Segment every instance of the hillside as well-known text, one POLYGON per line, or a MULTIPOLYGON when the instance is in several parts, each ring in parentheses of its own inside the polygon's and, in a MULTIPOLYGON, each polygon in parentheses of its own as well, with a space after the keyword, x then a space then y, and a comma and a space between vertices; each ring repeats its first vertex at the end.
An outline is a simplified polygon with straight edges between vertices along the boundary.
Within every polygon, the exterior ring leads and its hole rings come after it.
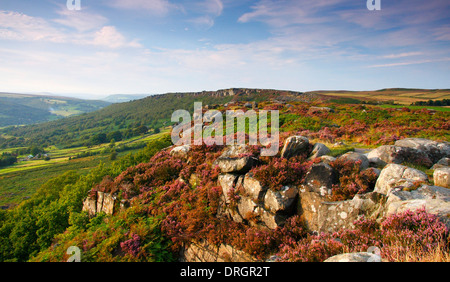
POLYGON ((84 100, 72 98, 56 96, 7 93, 0 93, 0 127, 15 125, 25 125, 39 123, 59 119, 65 117, 82 114, 83 113, 92 112, 102 108, 110 104, 109 102, 92 100, 84 100))
POLYGON ((249 89, 227 89, 229 90, 207 91, 192 93, 172 93, 151 96, 143 99, 122 103, 114 104, 94 112, 80 115, 46 123, 22 127, 8 128, 0 131, 6 138, 0 137, 0 148, 14 147, 49 144, 67 147, 91 145, 90 140, 94 135, 111 132, 116 132, 125 139, 138 135, 142 131, 159 128, 169 124, 171 115, 175 110, 182 109, 193 110, 194 101, 201 102, 205 105, 223 104, 232 101, 262 101, 274 99, 300 101, 310 99, 316 95, 306 95, 296 92, 273 90, 249 89))
MULTIPOLYGON (((295 95, 282 98, 291 102, 267 100, 258 103, 258 109, 278 109, 280 113, 280 152, 274 157, 260 157, 260 146, 245 148, 232 154, 226 146, 192 146, 187 150, 174 150, 167 134, 148 142, 147 147, 133 155, 126 155, 108 164, 102 164, 82 174, 77 170, 63 172, 40 187, 32 197, 13 209, 0 212, 0 261, 66 261, 69 257, 66 252, 71 245, 80 248, 82 261, 237 261, 241 260, 320 261, 344 252, 365 252, 371 245, 381 249, 381 259, 390 261, 448 260, 448 230, 444 223, 449 209, 449 193, 440 178, 433 178, 438 167, 432 166, 438 161, 445 168, 443 156, 450 157, 450 135, 449 112, 439 111, 384 108, 373 105, 346 105, 321 101, 299 102, 295 95), (417 207, 425 202, 435 214, 420 209, 401 213, 403 207, 417 207), (416 137, 429 139, 406 139, 416 137)), ((244 107, 246 100, 235 104, 217 105, 216 109, 223 111, 244 107)), ((175 94, 181 100, 187 96, 190 103, 192 94, 175 94)))

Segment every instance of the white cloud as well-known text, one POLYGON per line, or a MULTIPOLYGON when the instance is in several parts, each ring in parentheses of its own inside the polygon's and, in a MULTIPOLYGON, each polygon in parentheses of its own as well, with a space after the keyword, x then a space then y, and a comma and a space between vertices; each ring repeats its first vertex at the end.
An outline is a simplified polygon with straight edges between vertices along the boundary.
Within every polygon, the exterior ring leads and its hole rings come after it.
POLYGON ((140 43, 135 39, 130 41, 113 26, 103 26, 107 19, 99 15, 85 13, 73 14, 71 11, 67 12, 61 11, 58 13, 64 17, 51 21, 14 12, 0 11, 0 39, 6 40, 25 41, 38 41, 54 43, 64 43, 82 45, 91 45, 109 48, 136 47, 142 47, 140 43), (61 24, 67 26, 77 29, 78 33, 69 32, 64 28, 55 26, 55 23, 61 24))
POLYGON ((87 31, 100 28, 105 25, 109 20, 103 16, 98 14, 90 13, 84 10, 78 11, 72 11, 64 8, 56 12, 62 17, 52 21, 72 28, 73 28, 81 32, 87 31))

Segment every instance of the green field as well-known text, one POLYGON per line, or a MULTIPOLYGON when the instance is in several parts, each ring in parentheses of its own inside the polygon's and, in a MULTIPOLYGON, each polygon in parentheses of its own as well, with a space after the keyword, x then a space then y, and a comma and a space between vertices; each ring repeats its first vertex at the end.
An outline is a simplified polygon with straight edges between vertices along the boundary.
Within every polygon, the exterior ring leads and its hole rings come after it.
MULTIPOLYGON (((41 159, 37 160, 20 161, 13 165, 0 170, 0 206, 12 206, 33 195, 37 188, 49 180, 70 170, 76 170, 77 172, 86 173, 91 169, 99 165, 101 162, 107 164, 111 162, 110 157, 111 151, 108 143, 93 147, 80 147, 64 149, 60 149, 55 146, 51 146, 44 149, 52 159, 46 161, 41 159), (90 153, 94 156, 75 158, 79 153, 90 153)), ((118 153, 118 157, 137 151, 148 142, 159 138, 171 130, 167 127, 158 134, 150 134, 115 143, 115 149, 125 145, 129 146, 132 148, 118 153), (140 147, 133 149, 133 145, 142 145, 140 147)), ((19 148, 8 148, 10 149, 0 150, 0 155, 4 152, 11 152, 19 148)), ((26 156, 19 156, 21 158, 26 156)))

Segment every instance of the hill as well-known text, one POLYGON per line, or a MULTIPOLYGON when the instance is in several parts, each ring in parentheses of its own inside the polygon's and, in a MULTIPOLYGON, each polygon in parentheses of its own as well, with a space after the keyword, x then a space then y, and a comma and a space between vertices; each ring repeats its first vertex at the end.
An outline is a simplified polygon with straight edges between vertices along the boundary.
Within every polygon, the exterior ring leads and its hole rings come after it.
POLYGON ((295 101, 310 100, 317 96, 310 94, 305 94, 298 92, 275 90, 249 89, 236 88, 232 89, 213 91, 206 91, 191 93, 171 93, 151 96, 138 100, 110 105, 97 111, 50 122, 20 127, 7 128, 0 131, 4 135, 0 139, 0 148, 16 147, 47 144, 57 145, 67 147, 75 147, 85 145, 96 145, 99 141, 105 143, 111 140, 105 140, 103 134, 116 132, 115 142, 122 138, 126 139, 146 132, 151 129, 158 129, 168 125, 172 114, 175 110, 182 109, 193 111, 194 102, 201 102, 205 105, 223 104, 232 101, 253 101, 258 102, 272 99, 276 100, 295 101))
POLYGON ((100 100, 105 101, 111 103, 118 103, 129 102, 129 101, 142 99, 151 95, 143 94, 138 94, 134 95, 126 94, 113 94, 115 95, 110 95, 100 100))
POLYGON ((73 98, 47 95, 15 94, 17 93, 0 93, 0 127, 15 125, 26 125, 50 121, 66 117, 94 111, 102 108, 110 104, 110 102, 93 100, 85 100, 73 98))
POLYGON ((450 89, 419 89, 397 88, 390 88, 386 89, 382 89, 373 91, 317 91, 308 92, 315 94, 325 96, 329 99, 337 101, 341 100, 341 101, 345 102, 345 100, 355 103, 355 102, 362 101, 374 103, 392 103, 404 105, 410 105, 416 102, 422 101, 450 99, 450 89))

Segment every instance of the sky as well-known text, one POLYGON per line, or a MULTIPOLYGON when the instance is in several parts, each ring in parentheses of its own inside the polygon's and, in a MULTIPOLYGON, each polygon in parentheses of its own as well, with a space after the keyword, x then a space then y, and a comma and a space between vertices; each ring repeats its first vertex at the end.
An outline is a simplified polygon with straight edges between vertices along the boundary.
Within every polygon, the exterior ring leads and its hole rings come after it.
POLYGON ((300 91, 325 90, 374 90, 394 87, 435 89, 450 88, 450 0, 373 0, 380 3, 381 10, 369 10, 367 0, 122 0, 73 0, 37 0, 0 0, 0 92, 71 94, 93 99, 113 94, 148 94, 226 89, 235 87, 276 89, 300 91), (77 1, 81 4, 79 10, 73 8, 77 1))

